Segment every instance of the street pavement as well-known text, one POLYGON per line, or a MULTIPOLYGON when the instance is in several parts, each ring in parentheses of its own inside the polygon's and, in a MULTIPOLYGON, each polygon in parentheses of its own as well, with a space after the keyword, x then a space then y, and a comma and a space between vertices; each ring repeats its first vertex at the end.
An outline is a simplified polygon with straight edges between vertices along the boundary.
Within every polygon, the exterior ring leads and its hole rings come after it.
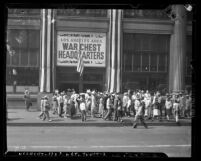
POLYGON ((43 126, 31 127, 23 126, 17 127, 11 126, 7 126, 7 139, 8 151, 21 152, 19 151, 36 152, 102 152, 161 152, 165 153, 169 157, 191 157, 191 126, 152 126, 147 129, 140 125, 136 130, 129 126, 119 127, 76 127, 68 127, 70 126, 63 127, 57 126, 59 127, 49 126, 45 127, 43 126))
MULTIPOLYGON (((37 118, 40 112, 41 111, 39 111, 35 109, 31 109, 29 112, 23 109, 8 109, 8 116, 7 125, 10 126, 98 126, 105 127, 128 126, 132 126, 133 122, 133 117, 123 117, 123 123, 116 122, 112 121, 106 121, 98 117, 92 118, 89 115, 86 122, 81 122, 80 114, 78 113, 73 119, 67 118, 60 118, 56 115, 53 115, 51 111, 50 113, 50 117, 52 120, 52 122, 45 121, 41 121, 43 120, 37 118)), ((163 121, 153 120, 155 121, 148 120, 146 121, 149 127, 150 126, 177 126, 174 119, 172 118, 169 122, 165 119, 161 120, 163 121)), ((180 119, 180 125, 183 126, 191 126, 191 119, 180 119)))

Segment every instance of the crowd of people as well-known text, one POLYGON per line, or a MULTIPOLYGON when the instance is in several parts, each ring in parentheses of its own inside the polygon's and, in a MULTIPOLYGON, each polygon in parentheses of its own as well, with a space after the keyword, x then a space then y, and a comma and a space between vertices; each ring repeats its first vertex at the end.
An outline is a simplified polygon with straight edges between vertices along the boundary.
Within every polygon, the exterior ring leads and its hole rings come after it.
POLYGON ((76 93, 74 89, 67 89, 69 90, 60 92, 56 89, 51 99, 47 95, 41 98, 41 112, 39 118, 43 120, 48 119, 48 121, 52 121, 50 118, 49 113, 51 110, 53 115, 58 115, 58 117, 69 118, 73 119, 74 116, 77 115, 81 116, 81 121, 87 121, 87 116, 94 117, 98 117, 104 120, 110 120, 119 122, 123 122, 123 117, 134 117, 134 121, 133 128, 137 127, 137 125, 139 119, 146 128, 147 126, 144 120, 150 120, 152 121, 157 120, 161 121, 165 119, 169 121, 170 119, 174 119, 178 124, 180 118, 190 118, 192 112, 191 94, 181 93, 167 93, 163 95, 158 91, 151 93, 147 90, 146 92, 142 90, 137 90, 133 91, 129 90, 123 93, 119 93, 99 92, 95 90, 88 90, 84 93, 76 93))

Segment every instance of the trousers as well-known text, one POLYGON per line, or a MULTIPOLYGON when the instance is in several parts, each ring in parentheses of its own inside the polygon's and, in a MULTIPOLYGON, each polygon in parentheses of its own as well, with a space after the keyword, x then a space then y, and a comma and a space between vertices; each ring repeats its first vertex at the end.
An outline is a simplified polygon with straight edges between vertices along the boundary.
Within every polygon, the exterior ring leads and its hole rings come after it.
POLYGON ((144 121, 144 117, 140 115, 136 115, 134 119, 133 128, 136 128, 138 124, 138 120, 140 120, 140 121, 145 128, 147 128, 147 125, 144 121))

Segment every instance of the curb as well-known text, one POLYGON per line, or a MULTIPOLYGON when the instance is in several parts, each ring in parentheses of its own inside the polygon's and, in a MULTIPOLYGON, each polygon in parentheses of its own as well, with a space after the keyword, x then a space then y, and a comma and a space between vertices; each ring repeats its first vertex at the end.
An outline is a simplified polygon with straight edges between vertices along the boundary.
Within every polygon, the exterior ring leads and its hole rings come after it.
MULTIPOLYGON (((90 126, 99 127, 117 127, 130 126, 134 125, 130 122, 131 123, 114 123, 116 122, 108 123, 94 123, 88 122, 72 123, 59 123, 49 122, 33 123, 12 123, 8 122, 7 125, 8 126, 56 126, 58 127, 63 126, 72 127, 83 126, 92 127, 90 126)), ((148 126, 187 126, 191 126, 191 123, 182 123, 182 122, 178 125, 178 124, 174 122, 175 123, 147 123, 148 126)), ((142 126, 140 123, 138 126, 142 126)))

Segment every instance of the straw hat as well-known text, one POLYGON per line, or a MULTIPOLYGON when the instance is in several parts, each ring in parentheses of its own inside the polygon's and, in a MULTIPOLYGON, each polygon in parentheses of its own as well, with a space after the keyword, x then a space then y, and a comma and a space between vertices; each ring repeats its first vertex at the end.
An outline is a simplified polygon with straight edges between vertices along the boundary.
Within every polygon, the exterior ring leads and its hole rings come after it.
POLYGON ((42 98, 47 99, 48 99, 48 96, 46 95, 42 98))
POLYGON ((91 90, 89 89, 87 89, 86 93, 91 93, 91 90))

